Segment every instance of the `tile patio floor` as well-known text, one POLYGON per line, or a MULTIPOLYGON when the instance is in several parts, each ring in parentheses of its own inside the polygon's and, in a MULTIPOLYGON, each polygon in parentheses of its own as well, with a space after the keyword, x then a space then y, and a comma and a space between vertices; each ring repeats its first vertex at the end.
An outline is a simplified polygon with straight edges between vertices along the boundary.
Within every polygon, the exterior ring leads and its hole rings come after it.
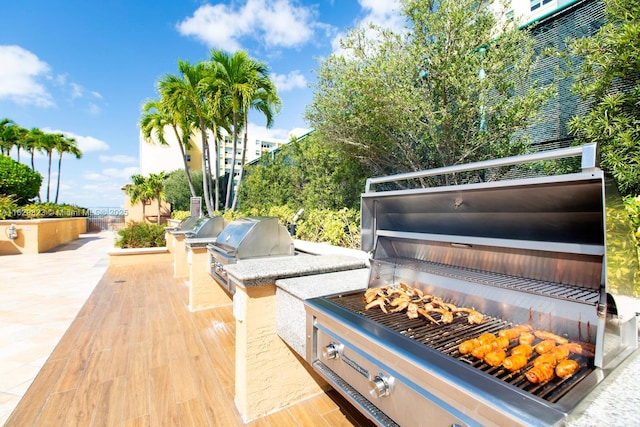
MULTIPOLYGON (((231 313, 231 306, 191 313, 186 308, 187 286, 172 278, 172 266, 169 262, 150 266, 107 267, 107 250, 112 247, 113 237, 109 232, 83 235, 80 239, 43 254, 0 257, 1 286, 0 315, 0 421, 8 426, 55 425, 114 426, 148 425, 191 426, 228 426, 244 425, 233 403, 235 322, 231 313)), ((253 426, 367 426, 372 425, 332 390, 247 424, 253 426)))

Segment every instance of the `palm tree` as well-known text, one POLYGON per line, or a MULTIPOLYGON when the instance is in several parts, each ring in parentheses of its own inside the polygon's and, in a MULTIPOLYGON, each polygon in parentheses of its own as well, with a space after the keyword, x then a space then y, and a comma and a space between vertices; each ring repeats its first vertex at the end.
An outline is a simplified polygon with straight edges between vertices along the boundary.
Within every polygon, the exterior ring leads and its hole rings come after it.
POLYGON ((0 119, 0 154, 10 156, 10 151, 14 144, 13 142, 9 140, 9 128, 15 124, 11 119, 7 118, 2 118, 4 119, 0 119))
POLYGON ((225 203, 225 209, 232 208, 231 197, 234 181, 236 157, 238 142, 238 135, 241 125, 238 120, 242 114, 242 125, 246 129, 247 115, 252 103, 256 98, 259 89, 273 94, 273 98, 264 98, 273 100, 275 106, 280 104, 275 91, 275 87, 268 77, 269 73, 268 67, 263 63, 250 58, 245 51, 237 51, 231 56, 222 50, 214 49, 211 53, 211 62, 216 65, 216 80, 222 91, 227 94, 231 109, 233 136, 233 151, 230 175, 227 185, 227 191, 225 203))
POLYGON ((159 100, 149 100, 142 105, 143 115, 140 121, 140 127, 145 141, 149 143, 158 142, 162 145, 169 145, 164 136, 165 126, 171 126, 179 146, 184 165, 184 169, 192 197, 196 196, 195 188, 192 182, 189 165, 186 158, 185 151, 191 149, 190 137, 192 132, 190 124, 184 115, 177 111, 173 111, 168 108, 167 101, 159 100))
POLYGON ((35 171, 34 161, 34 157, 35 151, 42 151, 42 141, 45 135, 40 129, 36 128, 31 128, 28 132, 25 138, 25 145, 27 150, 30 154, 31 160, 31 168, 35 171))
POLYGON ((243 109, 243 129, 244 133, 241 166, 239 174, 237 189, 234 194, 232 206, 232 210, 236 211, 237 207, 239 190, 241 185, 246 157, 248 138, 247 129, 248 131, 248 113, 250 109, 254 109, 262 113, 267 120, 266 127, 269 128, 273 125, 274 114, 278 112, 281 106, 281 101, 277 94, 277 89, 271 80, 266 76, 257 75, 258 79, 254 82, 257 88, 250 103, 248 108, 243 109))
POLYGON ((167 75, 160 81, 159 86, 162 99, 166 101, 167 109, 173 112, 178 112, 186 118, 192 117, 196 123, 201 135, 203 182, 203 189, 205 202, 209 216, 213 215, 209 181, 210 171, 207 166, 207 159, 209 151, 207 138, 208 116, 208 111, 206 103, 206 88, 207 66, 202 63, 194 65, 180 60, 177 65, 182 76, 167 75))
POLYGON ((28 131, 16 124, 10 119, 6 118, 0 120, 0 153, 9 156, 12 148, 16 147, 17 151, 17 161, 20 162, 20 149, 25 147, 25 137, 28 131))
POLYGON ((40 145, 42 150, 47 154, 48 158, 47 188, 46 195, 46 202, 50 202, 50 189, 51 171, 53 152, 59 144, 62 144, 62 141, 66 138, 61 134, 43 134, 40 138, 40 145))
POLYGON ((56 144, 54 148, 59 153, 58 164, 58 170, 56 191, 54 203, 58 204, 58 199, 60 186, 61 166, 63 154, 67 153, 75 156, 76 159, 80 159, 82 156, 82 151, 77 147, 77 142, 74 138, 68 137, 64 137, 56 140, 56 144))
POLYGON ((153 194, 153 199, 157 200, 157 210, 158 214, 157 219, 157 224, 159 225, 161 221, 161 201, 165 199, 164 186, 167 175, 164 171, 156 174, 152 173, 146 178, 145 184, 146 190, 149 194, 153 194))
POLYGON ((124 188, 125 194, 128 195, 132 206, 136 204, 136 203, 141 202, 142 204, 142 214, 143 222, 145 222, 146 216, 145 208, 146 202, 152 199, 154 195, 149 193, 146 183, 146 178, 139 174, 131 175, 132 184, 127 184, 124 188))

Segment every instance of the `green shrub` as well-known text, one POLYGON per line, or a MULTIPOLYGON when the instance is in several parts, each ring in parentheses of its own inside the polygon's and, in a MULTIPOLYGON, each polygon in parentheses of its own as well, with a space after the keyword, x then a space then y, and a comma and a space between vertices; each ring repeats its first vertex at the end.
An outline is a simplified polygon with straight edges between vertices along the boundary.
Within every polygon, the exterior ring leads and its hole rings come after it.
POLYGON ((179 220, 181 221, 185 219, 190 216, 190 212, 189 211, 181 210, 175 210, 171 212, 171 219, 179 220))
POLYGON ((0 194, 15 196, 16 201, 19 205, 27 203, 38 195, 42 181, 42 175, 25 165, 15 161, 8 156, 0 155, 0 194))
POLYGON ((165 227, 161 225, 155 224, 137 223, 133 222, 129 224, 123 229, 118 231, 118 236, 116 239, 115 246, 119 248, 140 248, 161 247, 166 246, 165 233, 165 227))
POLYGON ((15 201, 15 197, 10 195, 9 196, 1 195, 0 193, 0 220, 9 219, 13 218, 18 208, 18 206, 15 201))
POLYGON ((360 217, 359 212, 353 209, 344 208, 338 211, 325 209, 311 211, 304 214, 302 219, 298 221, 296 237, 300 239, 315 242, 325 242, 334 245, 349 248, 360 248, 360 217))

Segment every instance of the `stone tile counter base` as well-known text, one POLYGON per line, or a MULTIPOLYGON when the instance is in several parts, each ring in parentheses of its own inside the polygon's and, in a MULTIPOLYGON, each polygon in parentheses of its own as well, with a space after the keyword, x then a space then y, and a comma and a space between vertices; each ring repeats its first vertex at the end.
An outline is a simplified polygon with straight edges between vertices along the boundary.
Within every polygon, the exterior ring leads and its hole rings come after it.
POLYGON ((229 279, 235 284, 236 291, 233 298, 233 310, 236 321, 236 344, 235 399, 236 405, 243 419, 249 421, 291 405, 296 402, 322 392, 328 385, 317 376, 298 353, 290 348, 276 333, 276 281, 280 279, 356 269, 361 269, 366 265, 363 260, 354 257, 329 255, 323 256, 296 255, 245 260, 225 266, 229 279))

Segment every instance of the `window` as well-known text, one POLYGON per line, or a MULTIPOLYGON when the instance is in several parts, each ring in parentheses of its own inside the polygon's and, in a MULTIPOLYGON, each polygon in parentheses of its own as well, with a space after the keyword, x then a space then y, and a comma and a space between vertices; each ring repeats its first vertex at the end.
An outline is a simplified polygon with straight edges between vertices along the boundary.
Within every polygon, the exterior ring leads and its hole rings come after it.
POLYGON ((191 160, 191 155, 189 154, 185 154, 185 158, 186 162, 190 162, 191 160))
POLYGON ((530 0, 530 10, 533 11, 539 8, 544 5, 551 3, 554 0, 530 0))

